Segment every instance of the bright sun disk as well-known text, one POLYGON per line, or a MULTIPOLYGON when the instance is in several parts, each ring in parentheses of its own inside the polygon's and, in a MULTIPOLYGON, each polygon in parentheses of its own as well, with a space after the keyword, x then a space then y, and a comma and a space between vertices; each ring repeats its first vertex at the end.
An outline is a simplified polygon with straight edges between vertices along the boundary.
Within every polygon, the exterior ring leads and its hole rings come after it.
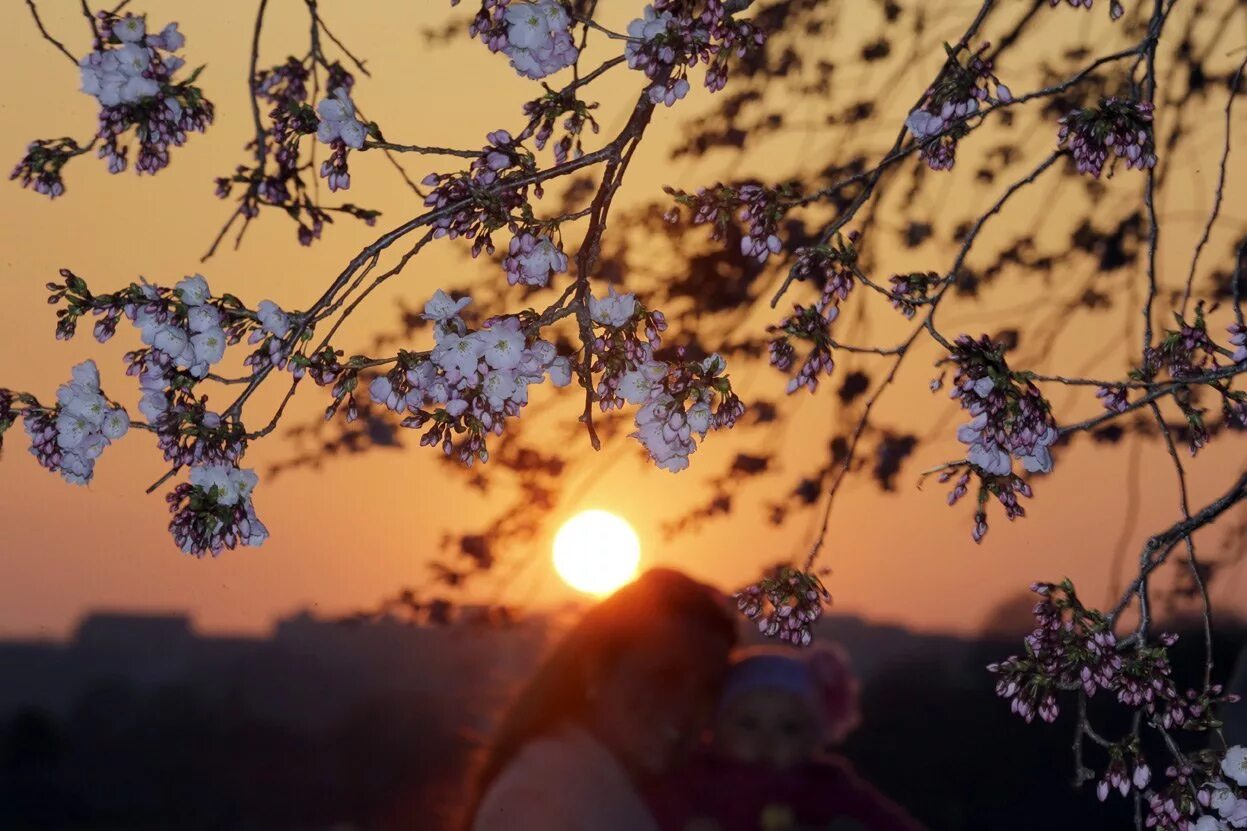
POLYGON ((640 544, 638 536, 628 522, 616 515, 602 510, 586 510, 566 521, 556 534, 553 545, 553 563, 558 574, 569 586, 582 592, 598 595, 608 594, 631 580, 636 573, 640 556, 640 544))

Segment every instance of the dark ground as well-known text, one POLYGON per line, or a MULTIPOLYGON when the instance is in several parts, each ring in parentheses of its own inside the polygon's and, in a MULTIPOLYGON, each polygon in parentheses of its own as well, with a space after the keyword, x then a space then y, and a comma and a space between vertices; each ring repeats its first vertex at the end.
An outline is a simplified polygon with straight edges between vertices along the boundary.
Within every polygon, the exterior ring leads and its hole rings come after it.
MULTIPOLYGON (((503 631, 412 627, 390 622, 349 626, 302 617, 283 622, 269 640, 197 637, 184 619, 98 616, 87 621, 70 644, 0 644, 0 829, 438 829, 447 827, 463 799, 472 753, 509 690, 538 656, 542 637, 539 623, 503 631)), ((1094 785, 1072 790, 1071 724, 1065 715, 1054 725, 1025 725, 995 695, 984 665, 1019 649, 1016 637, 967 641, 866 624, 854 618, 832 617, 823 633, 846 643, 863 678, 864 722, 844 749, 860 772, 936 831, 967 829, 1095 829, 1129 827, 1130 804, 1114 796, 1103 806, 1094 798, 1094 785)), ((1178 674, 1193 672, 1203 645, 1194 633, 1174 647, 1178 674)), ((1241 638, 1237 632, 1218 640, 1221 673, 1228 673, 1241 638)), ((1104 727, 1110 736, 1125 727, 1109 721, 1104 727)))

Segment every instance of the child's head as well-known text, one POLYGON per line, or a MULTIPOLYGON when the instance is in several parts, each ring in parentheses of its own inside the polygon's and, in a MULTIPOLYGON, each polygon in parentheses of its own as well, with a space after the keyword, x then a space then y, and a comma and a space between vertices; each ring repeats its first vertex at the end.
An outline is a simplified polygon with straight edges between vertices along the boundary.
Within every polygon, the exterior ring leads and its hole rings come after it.
POLYGON ((821 647, 803 652, 787 649, 757 649, 742 651, 735 660, 722 693, 714 737, 720 752, 731 760, 779 769, 788 768, 811 759, 826 745, 841 741, 857 724, 857 686, 842 651, 831 647, 821 647))

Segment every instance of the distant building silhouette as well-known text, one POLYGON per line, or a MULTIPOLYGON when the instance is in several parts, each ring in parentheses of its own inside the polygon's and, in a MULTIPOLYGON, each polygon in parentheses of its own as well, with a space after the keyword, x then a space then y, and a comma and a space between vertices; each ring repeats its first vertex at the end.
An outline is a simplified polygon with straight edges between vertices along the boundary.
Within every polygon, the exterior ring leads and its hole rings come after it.
POLYGON ((278 621, 269 637, 214 636, 197 633, 188 615, 96 611, 84 617, 67 642, 0 640, 0 718, 22 707, 34 706, 64 716, 86 689, 105 684, 123 684, 143 693, 172 685, 187 685, 209 699, 228 699, 266 718, 306 724, 331 720, 369 696, 409 694, 430 700, 459 695, 465 688, 480 692, 475 703, 483 707, 499 706, 511 683, 535 662, 545 640, 545 621, 537 616, 503 629, 464 624, 414 625, 391 618, 353 624, 319 619, 306 612, 278 621))

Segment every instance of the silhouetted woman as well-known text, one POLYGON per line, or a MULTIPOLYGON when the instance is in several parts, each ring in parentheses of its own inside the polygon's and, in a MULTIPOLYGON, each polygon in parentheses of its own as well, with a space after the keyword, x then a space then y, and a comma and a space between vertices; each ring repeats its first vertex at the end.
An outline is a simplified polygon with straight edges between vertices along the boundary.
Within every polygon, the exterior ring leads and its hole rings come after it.
POLYGON ((712 709, 735 637, 734 621, 714 591, 673 570, 652 570, 592 608, 555 649, 522 690, 499 725, 479 778, 477 799, 470 810, 468 828, 481 831, 656 831, 655 821, 638 792, 638 785, 678 764, 695 744, 712 709))

